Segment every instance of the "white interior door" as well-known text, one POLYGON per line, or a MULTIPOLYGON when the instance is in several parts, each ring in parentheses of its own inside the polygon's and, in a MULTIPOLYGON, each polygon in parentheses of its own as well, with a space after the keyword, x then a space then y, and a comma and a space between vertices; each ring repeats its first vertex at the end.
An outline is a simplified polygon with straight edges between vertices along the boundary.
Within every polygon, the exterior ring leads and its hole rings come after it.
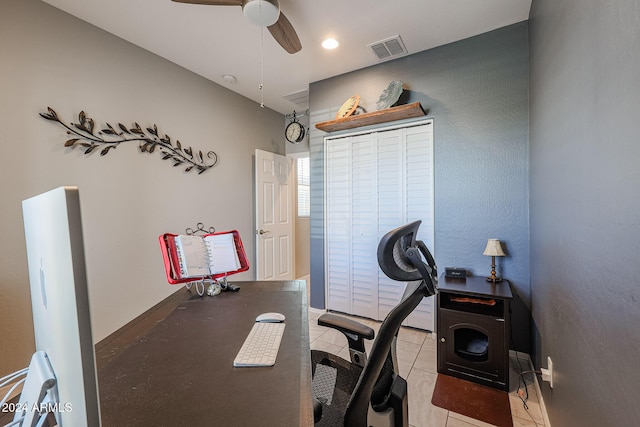
POLYGON ((256 280, 294 280, 294 252, 293 248, 294 240, 292 165, 292 160, 284 156, 260 150, 255 151, 256 202, 256 280))

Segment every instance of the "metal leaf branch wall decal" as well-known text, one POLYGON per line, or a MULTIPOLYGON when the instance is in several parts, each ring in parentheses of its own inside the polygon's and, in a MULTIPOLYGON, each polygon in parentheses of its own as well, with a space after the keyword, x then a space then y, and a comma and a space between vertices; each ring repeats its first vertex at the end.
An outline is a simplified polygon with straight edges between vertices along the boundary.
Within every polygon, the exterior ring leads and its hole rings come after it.
POLYGON ((95 122, 82 111, 78 114, 78 123, 65 123, 51 107, 47 107, 48 112, 39 115, 45 119, 56 122, 67 129, 67 134, 72 137, 64 142, 65 147, 84 149, 84 154, 89 154, 98 149, 102 157, 122 143, 138 141, 140 152, 152 154, 157 150, 162 156, 162 160, 170 160, 174 167, 186 166, 184 172, 189 172, 195 169, 200 174, 214 166, 218 159, 216 152, 209 151, 205 154, 201 151, 194 152, 191 147, 183 148, 179 140, 173 141, 168 135, 159 133, 156 125, 143 129, 138 123, 134 123, 132 127, 127 127, 120 123, 115 127, 108 123, 100 130, 96 132, 95 122))

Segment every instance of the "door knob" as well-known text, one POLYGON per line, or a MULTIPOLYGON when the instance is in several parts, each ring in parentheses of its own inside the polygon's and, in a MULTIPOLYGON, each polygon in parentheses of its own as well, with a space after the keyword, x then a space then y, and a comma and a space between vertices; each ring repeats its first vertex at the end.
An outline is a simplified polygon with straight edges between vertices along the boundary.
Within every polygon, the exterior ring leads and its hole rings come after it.
POLYGON ((270 232, 267 230, 266 231, 261 229, 260 231, 259 229, 259 233, 260 235, 265 234, 270 232))

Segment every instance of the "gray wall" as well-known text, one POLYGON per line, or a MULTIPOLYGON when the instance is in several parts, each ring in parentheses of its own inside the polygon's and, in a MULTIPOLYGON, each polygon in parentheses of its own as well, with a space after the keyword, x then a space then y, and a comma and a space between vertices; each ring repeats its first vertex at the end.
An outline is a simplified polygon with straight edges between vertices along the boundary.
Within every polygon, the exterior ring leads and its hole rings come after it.
MULTIPOLYGON (((0 376, 27 365, 34 347, 21 204, 23 199, 61 185, 77 185, 80 191, 94 338, 100 340, 177 289, 166 282, 157 237, 163 232, 180 232, 200 221, 219 230, 238 229, 250 258, 254 254, 253 157, 255 148, 284 154, 283 117, 152 54, 36 0, 3 0, 0 4, 0 145, 3 156, 0 172, 0 233, 3 242, 0 249, 0 376), (77 121, 77 114, 84 109, 101 127, 105 122, 131 124, 135 121, 144 126, 157 124, 162 132, 196 149, 213 150, 219 154, 219 165, 201 175, 187 174, 163 161, 158 154, 139 154, 137 145, 123 146, 103 157, 96 153, 88 156, 62 147, 67 135, 61 127, 38 116, 48 106, 55 108, 60 116, 69 121, 77 121)), ((252 280, 255 273, 251 270, 235 277, 252 280)))
POLYGON ((551 356, 554 364, 554 389, 543 386, 544 400, 553 426, 640 426, 640 406, 637 401, 640 342, 640 265, 637 260, 640 249, 640 199, 637 192, 640 179, 640 121, 637 114, 640 101, 640 7, 637 0, 606 2, 595 0, 534 0, 530 20, 531 101, 530 105, 531 185, 531 262, 532 306, 536 340, 535 360, 545 368, 547 356, 551 356))
MULTIPOLYGON (((390 81, 398 79, 404 82, 403 102, 419 101, 434 120, 435 160, 435 255, 438 266, 443 270, 445 266, 465 267, 475 275, 485 276, 490 273, 490 259, 482 255, 488 238, 499 238, 509 255, 498 261, 500 274, 510 280, 517 295, 513 313, 514 339, 519 350, 529 351, 530 314, 527 307, 530 301, 529 273, 528 172, 528 38, 527 23, 523 22, 465 40, 315 83, 310 86, 311 112, 339 106, 353 94, 360 94, 368 111, 375 111, 375 102, 390 81)), ((321 256, 323 244, 322 165, 322 139, 311 137, 312 172, 311 263, 311 306, 324 308, 324 261, 321 256)))

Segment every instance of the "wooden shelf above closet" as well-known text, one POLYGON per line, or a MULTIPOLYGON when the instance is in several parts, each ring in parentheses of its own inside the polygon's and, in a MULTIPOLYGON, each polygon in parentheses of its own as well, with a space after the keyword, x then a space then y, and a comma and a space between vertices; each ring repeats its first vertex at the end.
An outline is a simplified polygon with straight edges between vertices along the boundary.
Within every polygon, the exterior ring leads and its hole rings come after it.
POLYGON ((314 126, 320 130, 327 132, 332 132, 394 121, 418 117, 426 115, 419 102, 393 107, 383 110, 360 114, 338 119, 318 123, 314 126))

